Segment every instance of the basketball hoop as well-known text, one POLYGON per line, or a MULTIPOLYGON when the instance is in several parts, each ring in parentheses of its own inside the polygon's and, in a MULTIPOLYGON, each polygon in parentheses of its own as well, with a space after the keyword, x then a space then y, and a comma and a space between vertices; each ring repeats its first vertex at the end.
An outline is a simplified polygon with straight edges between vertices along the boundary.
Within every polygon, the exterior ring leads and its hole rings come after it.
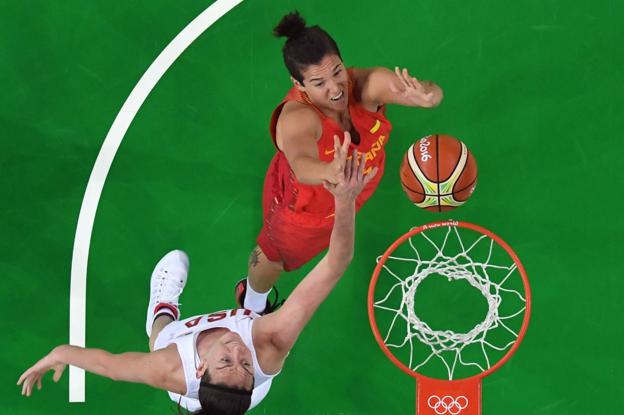
MULTIPOLYGON (((421 415, 481 415, 481 379, 497 370, 515 353, 527 330, 531 305, 530 287, 524 268, 514 251, 498 236, 479 226, 467 222, 447 221, 433 223, 414 228, 394 242, 379 259, 370 283, 368 297, 368 312, 372 331, 382 350, 395 365, 417 380, 416 414, 421 415), (433 276, 442 277, 454 284, 459 282, 476 295, 485 299, 487 304, 482 303, 486 316, 477 324, 469 324, 470 329, 456 331, 434 328, 420 317, 416 309, 426 302, 416 298, 427 294, 423 282, 433 276)), ((434 302, 438 314, 461 312, 460 307, 442 309, 434 302)))

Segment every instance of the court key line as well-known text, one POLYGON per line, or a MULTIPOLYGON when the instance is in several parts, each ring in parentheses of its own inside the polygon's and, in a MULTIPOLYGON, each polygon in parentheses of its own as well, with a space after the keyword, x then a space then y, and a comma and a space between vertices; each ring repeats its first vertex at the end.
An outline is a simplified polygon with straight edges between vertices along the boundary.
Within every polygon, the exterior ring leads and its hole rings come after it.
MULTIPOLYGON (((137 113, 149 94, 164 74, 187 47, 212 25, 244 0, 217 0, 194 19, 173 39, 148 68, 123 104, 103 142, 87 184, 79 215, 74 242, 71 269, 69 343, 76 346, 85 347, 86 315, 86 286, 88 257, 94 220, 103 187, 112 162, 124 136, 137 113)), ((85 371, 70 365, 69 372, 69 402, 85 402, 85 371)))

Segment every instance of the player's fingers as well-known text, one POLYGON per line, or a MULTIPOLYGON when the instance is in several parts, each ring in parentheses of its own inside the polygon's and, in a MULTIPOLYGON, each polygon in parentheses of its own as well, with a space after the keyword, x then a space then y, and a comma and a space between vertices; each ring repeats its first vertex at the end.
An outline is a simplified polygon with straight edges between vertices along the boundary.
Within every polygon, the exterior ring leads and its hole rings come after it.
POLYGON ((53 380, 54 382, 58 382, 60 379, 66 367, 66 365, 59 365, 61 366, 57 366, 54 370, 53 380))
POLYGON ((37 386, 38 390, 41 390, 42 388, 42 379, 40 376, 37 380, 37 386))
POLYGON ((334 167, 334 171, 336 175, 344 169, 344 163, 342 160, 341 150, 342 146, 341 147, 340 138, 336 135, 334 135, 334 158, 332 162, 334 167))
POLYGON ((351 138, 349 132, 345 132, 344 135, 344 140, 341 145, 338 151, 337 152, 339 160, 340 160, 341 170, 344 170, 345 163, 348 155, 348 150, 351 140, 351 138))
POLYGON ((346 131, 345 130, 344 136, 344 140, 342 144, 342 150, 346 153, 344 154, 348 154, 348 149, 350 145, 351 141, 351 137, 350 132, 346 131))
POLYGON ((365 166, 366 162, 366 154, 364 151, 361 155, 361 158, 358 170, 358 178, 357 176, 358 181, 361 181, 364 175, 365 166))
POLYGON ((29 368, 28 370, 23 373, 20 377, 18 381, 18 385, 23 384, 21 383, 27 380, 35 371, 34 372, 33 368, 29 368))
POLYGON ((24 383, 23 394, 23 395, 28 396, 30 396, 30 388, 31 380, 30 378, 24 383))
POLYGON ((417 89, 424 89, 423 85, 414 77, 410 77, 410 82, 413 87, 417 89))
POLYGON ((395 73, 399 79, 400 80, 403 82, 406 80, 404 78, 401 70, 397 65, 395 68, 395 73))
POLYGON ((410 87, 416 89, 420 91, 424 90, 424 88, 422 84, 417 78, 412 76, 408 73, 407 69, 404 69, 404 74, 408 83, 410 87))
POLYGON ((378 171, 378 168, 376 167, 374 168, 373 168, 371 172, 368 173, 364 178, 364 179, 363 183, 365 187, 376 175, 378 171))
POLYGON ((355 172, 355 168, 357 161, 357 150, 353 149, 350 159, 347 162, 345 168, 345 180, 349 182, 352 178, 354 170, 355 172))
POLYGON ((344 149, 344 147, 341 147, 339 156, 340 170, 343 174, 345 169, 345 168, 349 154, 349 153, 348 149, 344 149))
POLYGON ((403 74, 403 73, 398 66, 396 67, 395 68, 395 73, 403 86, 405 87, 409 87, 409 85, 403 74))
POLYGON ((27 390, 27 396, 30 396, 32 393, 34 386, 35 386, 38 379, 38 378, 39 377, 35 376, 31 378, 30 379, 29 384, 27 390))
POLYGON ((410 87, 414 87, 411 81, 411 74, 410 76, 407 68, 404 68, 402 71, 402 75, 404 80, 405 80, 406 85, 410 87))

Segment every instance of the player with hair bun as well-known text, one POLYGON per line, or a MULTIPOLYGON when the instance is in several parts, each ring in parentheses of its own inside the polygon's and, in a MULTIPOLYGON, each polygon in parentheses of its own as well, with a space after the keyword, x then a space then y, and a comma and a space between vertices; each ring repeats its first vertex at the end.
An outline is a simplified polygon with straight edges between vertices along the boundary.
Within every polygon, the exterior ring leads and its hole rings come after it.
POLYGON ((355 152, 348 160, 349 139, 341 145, 336 144, 334 156, 344 175, 334 184, 325 182, 325 187, 334 199, 335 213, 328 252, 298 285, 281 308, 276 312, 262 316, 245 309, 226 310, 179 320, 179 298, 186 283, 190 261, 184 252, 176 250, 165 255, 157 264, 152 274, 146 324, 150 353, 131 352, 113 354, 104 350, 64 345, 58 346, 22 374, 17 383, 22 386, 22 395, 30 396, 34 387, 41 389, 43 375, 50 370, 54 371, 53 381, 58 381, 68 364, 117 381, 141 383, 168 391, 171 398, 183 408, 198 414, 223 415, 239 415, 258 404, 269 391, 273 378, 279 374, 300 333, 340 279, 353 256, 356 198, 369 182, 375 178, 376 170, 365 176, 363 159, 358 168, 358 157, 355 152))
POLYGON ((271 137, 277 150, 266 175, 263 192, 264 223, 249 259, 248 277, 236 283, 235 294, 237 303, 258 313, 267 313, 276 309, 277 299, 273 302, 268 301, 269 293, 282 272, 294 270, 304 265, 328 246, 335 213, 331 194, 324 188, 323 183, 338 183, 344 173, 333 157, 334 140, 351 139, 351 149, 365 156, 365 173, 376 167, 380 174, 365 187, 356 202, 356 209, 360 208, 376 189, 383 174, 385 159, 385 148, 392 127, 385 115, 385 104, 430 108, 437 106, 443 97, 441 88, 429 81, 419 81, 408 73, 407 69, 391 71, 383 67, 365 68, 347 68, 344 64, 338 46, 332 37, 319 26, 307 26, 302 16, 296 11, 284 16, 273 31, 275 36, 288 38, 283 47, 283 58, 290 75, 293 86, 272 114, 270 125, 271 137))

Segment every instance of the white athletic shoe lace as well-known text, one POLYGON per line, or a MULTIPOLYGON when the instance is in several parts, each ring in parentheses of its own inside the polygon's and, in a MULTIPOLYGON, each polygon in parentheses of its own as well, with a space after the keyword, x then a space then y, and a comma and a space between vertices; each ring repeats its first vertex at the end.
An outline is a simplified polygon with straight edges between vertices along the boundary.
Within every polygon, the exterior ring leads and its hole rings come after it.
POLYGON ((168 303, 179 306, 180 304, 177 300, 182 292, 184 284, 180 279, 173 274, 168 272, 167 270, 161 270, 158 275, 154 292, 155 296, 154 297, 155 302, 160 303, 168 303))

